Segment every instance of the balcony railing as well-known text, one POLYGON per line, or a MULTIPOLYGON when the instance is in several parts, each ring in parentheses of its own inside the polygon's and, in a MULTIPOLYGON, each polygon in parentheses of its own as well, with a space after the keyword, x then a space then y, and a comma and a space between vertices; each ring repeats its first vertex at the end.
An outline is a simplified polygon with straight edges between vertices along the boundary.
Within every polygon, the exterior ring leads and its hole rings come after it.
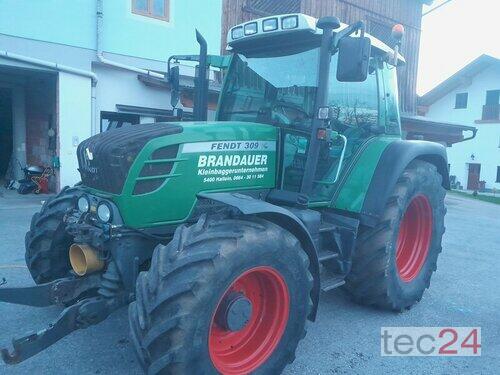
POLYGON ((496 104, 494 105, 484 105, 483 107, 482 116, 482 120, 485 121, 491 121, 500 120, 500 104, 496 104))

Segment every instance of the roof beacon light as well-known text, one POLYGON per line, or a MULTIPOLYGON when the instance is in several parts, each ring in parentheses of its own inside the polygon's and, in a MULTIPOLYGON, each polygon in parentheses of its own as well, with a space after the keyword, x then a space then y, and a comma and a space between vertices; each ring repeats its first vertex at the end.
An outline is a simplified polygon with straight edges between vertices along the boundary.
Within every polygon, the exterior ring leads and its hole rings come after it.
POLYGON ((398 56, 401 45, 401 42, 405 32, 404 27, 402 24, 397 24, 393 26, 391 34, 392 37, 396 42, 394 49, 393 61, 393 65, 396 66, 398 65, 398 56))
POLYGON ((402 39, 404 35, 405 31, 404 26, 401 24, 397 24, 393 26, 391 34, 392 38, 399 43, 402 39))

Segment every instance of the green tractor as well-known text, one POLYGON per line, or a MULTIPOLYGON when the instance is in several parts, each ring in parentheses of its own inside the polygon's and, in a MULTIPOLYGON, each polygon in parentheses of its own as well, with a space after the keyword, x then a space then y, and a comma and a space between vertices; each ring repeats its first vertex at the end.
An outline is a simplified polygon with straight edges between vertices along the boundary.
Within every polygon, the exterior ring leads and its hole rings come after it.
MULTIPOLYGON (((449 185, 445 147, 437 143, 401 140, 396 71, 405 61, 396 51, 365 33, 363 22, 343 26, 336 17, 313 18, 299 13, 254 20, 231 28, 228 37, 229 56, 209 56, 202 36, 197 33, 200 56, 174 56, 168 60, 197 60, 200 73, 196 80, 194 122, 144 124, 107 131, 81 142, 77 151, 82 182, 47 201, 33 217, 26 238, 26 263, 37 286, 0 289, 0 300, 35 306, 66 305, 59 318, 45 329, 13 341, 13 350, 2 349, 4 362, 17 363, 31 357, 73 331, 99 323, 117 308, 128 305, 131 334, 141 365, 147 373, 200 374, 280 373, 293 359, 298 342, 305 336, 306 320, 315 320, 321 292, 341 287, 358 303, 395 311, 407 309, 421 299, 435 269, 444 229, 444 197, 449 185), (210 66, 224 68, 224 78, 215 121, 206 121, 208 89, 205 72, 210 66)), ((179 72, 172 64, 168 73, 176 105, 179 72)), ((395 28, 393 35, 401 37, 401 29, 395 28)))

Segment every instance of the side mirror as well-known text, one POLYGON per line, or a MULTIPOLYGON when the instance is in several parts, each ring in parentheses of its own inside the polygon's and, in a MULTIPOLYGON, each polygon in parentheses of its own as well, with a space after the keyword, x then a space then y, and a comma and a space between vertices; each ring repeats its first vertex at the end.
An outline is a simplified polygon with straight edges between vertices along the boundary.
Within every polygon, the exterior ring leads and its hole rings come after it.
POLYGON ((344 37, 339 41, 338 50, 338 60, 336 76, 337 80, 341 82, 362 82, 366 80, 368 75, 369 63, 371 48, 371 40, 367 37, 344 37))
POLYGON ((171 86, 171 103, 172 107, 176 107, 179 101, 179 92, 180 88, 179 77, 179 66, 176 65, 171 67, 168 74, 168 80, 171 86))

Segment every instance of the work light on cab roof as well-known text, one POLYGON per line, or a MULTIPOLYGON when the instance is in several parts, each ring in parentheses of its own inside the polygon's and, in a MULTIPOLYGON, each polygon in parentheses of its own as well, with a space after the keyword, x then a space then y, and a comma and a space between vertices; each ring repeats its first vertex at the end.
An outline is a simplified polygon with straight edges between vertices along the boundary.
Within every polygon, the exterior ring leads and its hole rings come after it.
POLYGON ((317 20, 312 17, 302 14, 285 14, 285 15, 263 18, 242 24, 237 25, 232 28, 228 34, 227 41, 228 43, 246 37, 260 35, 266 33, 283 32, 283 31, 287 32, 295 30, 308 30, 312 32, 316 32, 316 22, 317 20))

